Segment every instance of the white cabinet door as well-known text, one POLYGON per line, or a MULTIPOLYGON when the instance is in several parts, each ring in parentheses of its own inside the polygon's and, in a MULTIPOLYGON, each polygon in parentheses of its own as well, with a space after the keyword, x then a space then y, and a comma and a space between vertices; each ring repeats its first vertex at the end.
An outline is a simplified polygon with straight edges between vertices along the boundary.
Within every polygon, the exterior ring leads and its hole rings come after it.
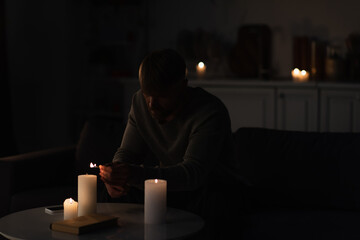
POLYGON ((360 132, 360 91, 344 90, 329 90, 323 89, 321 92, 321 131, 342 132, 360 132))
POLYGON ((254 127, 275 128, 275 118, 274 114, 275 110, 275 92, 273 88, 252 88, 208 87, 204 87, 204 89, 221 99, 227 108, 228 109, 232 124, 232 130, 235 131, 241 127, 254 127))
POLYGON ((318 131, 318 103, 317 99, 318 95, 316 89, 299 89, 279 88, 277 91, 277 129, 285 130, 304 131, 318 131))

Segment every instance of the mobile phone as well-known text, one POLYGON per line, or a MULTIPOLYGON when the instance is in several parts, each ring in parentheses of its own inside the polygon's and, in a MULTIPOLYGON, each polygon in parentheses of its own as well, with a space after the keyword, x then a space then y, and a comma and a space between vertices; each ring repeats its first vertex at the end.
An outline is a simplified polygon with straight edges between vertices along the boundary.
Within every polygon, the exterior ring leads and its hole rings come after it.
POLYGON ((45 213, 50 214, 62 213, 64 209, 63 206, 64 205, 53 205, 55 206, 50 206, 45 208, 45 213))

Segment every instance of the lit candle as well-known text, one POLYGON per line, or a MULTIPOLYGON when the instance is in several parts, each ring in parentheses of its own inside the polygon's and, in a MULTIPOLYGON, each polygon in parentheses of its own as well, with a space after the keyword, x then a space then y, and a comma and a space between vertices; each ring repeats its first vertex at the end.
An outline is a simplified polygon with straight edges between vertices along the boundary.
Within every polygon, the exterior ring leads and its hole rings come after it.
POLYGON ((69 198, 65 200, 63 204, 64 208, 64 220, 65 220, 77 217, 78 215, 78 203, 71 198, 69 198))
POLYGON ((165 222, 166 215, 167 201, 166 197, 167 191, 167 181, 158 179, 149 179, 145 181, 145 211, 144 215, 146 224, 160 224, 165 222))
POLYGON ((85 174, 87 175, 79 175, 78 178, 78 205, 79 203, 78 210, 78 216, 82 216, 94 213, 96 213, 97 195, 97 176, 95 175, 85 174))
POLYGON ((206 66, 203 62, 199 62, 196 67, 196 70, 198 77, 203 77, 205 75, 206 71, 206 66))
POLYGON ((308 81, 309 77, 309 73, 307 71, 303 70, 300 71, 298 68, 294 68, 296 69, 292 70, 291 75, 292 73, 292 77, 295 82, 304 82, 308 81))

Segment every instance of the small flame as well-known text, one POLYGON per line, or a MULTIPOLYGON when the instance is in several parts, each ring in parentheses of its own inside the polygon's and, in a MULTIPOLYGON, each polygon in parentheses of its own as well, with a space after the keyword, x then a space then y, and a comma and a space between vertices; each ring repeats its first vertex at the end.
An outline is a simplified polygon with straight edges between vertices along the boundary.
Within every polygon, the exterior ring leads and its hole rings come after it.
POLYGON ((72 205, 74 201, 71 197, 69 200, 70 205, 71 203, 72 205))
POLYGON ((97 168, 97 165, 92 163, 92 161, 90 164, 90 168, 97 168))
POLYGON ((205 65, 203 62, 199 62, 198 65, 199 68, 202 69, 206 66, 205 65))
POLYGON ((296 67, 293 71, 293 73, 297 75, 300 74, 300 70, 297 68, 296 67))
POLYGON ((158 183, 158 179, 155 179, 155 183, 158 183))

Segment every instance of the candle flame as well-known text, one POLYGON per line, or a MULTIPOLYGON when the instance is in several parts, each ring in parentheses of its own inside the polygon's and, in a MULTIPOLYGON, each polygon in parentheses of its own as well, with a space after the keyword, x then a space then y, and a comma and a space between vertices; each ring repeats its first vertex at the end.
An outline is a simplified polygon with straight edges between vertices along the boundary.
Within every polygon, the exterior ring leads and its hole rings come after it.
POLYGON ((198 65, 199 68, 201 69, 205 67, 205 64, 203 62, 199 62, 198 65))
POLYGON ((158 183, 158 179, 155 179, 155 183, 158 183))
POLYGON ((92 163, 92 161, 90 164, 90 168, 97 168, 97 165, 92 163))
POLYGON ((294 81, 297 82, 304 82, 308 81, 309 75, 309 73, 305 70, 301 70, 298 68, 294 68, 291 73, 294 81))
POLYGON ((71 198, 69 200, 70 205, 71 204, 75 201, 71 198))

